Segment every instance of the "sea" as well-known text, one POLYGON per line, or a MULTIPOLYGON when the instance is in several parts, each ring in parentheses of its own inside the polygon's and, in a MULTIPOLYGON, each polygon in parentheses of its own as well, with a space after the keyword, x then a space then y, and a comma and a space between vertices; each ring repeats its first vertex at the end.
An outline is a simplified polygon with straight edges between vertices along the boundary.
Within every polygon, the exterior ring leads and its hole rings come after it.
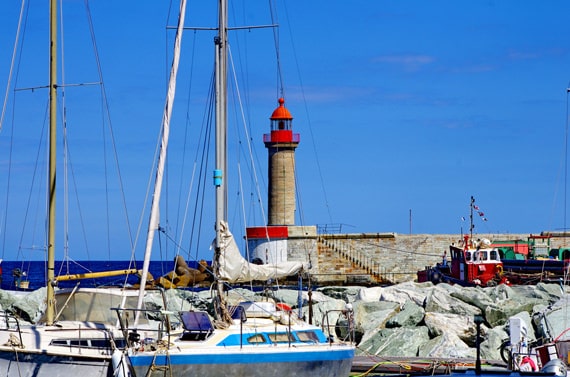
MULTIPOLYGON (((15 289, 19 286, 18 279, 29 282, 29 286, 27 290, 35 290, 45 286, 47 281, 46 272, 47 263, 44 261, 2 261, 0 265, 1 272, 1 288, 11 290, 15 289)), ((99 272, 113 270, 122 270, 132 268, 142 269, 143 261, 132 262, 128 261, 56 261, 55 266, 55 275, 72 274, 81 274, 89 272, 99 272)), ((58 287, 63 288, 72 288, 76 286, 78 281, 81 287, 122 286, 126 284, 133 285, 139 282, 138 276, 134 275, 129 275, 125 283, 125 275, 118 276, 70 281, 62 281, 58 283, 58 287)), ((174 261, 150 261, 149 272, 154 278, 162 276, 173 270, 174 266, 174 261)), ((188 262, 188 266, 192 268, 197 268, 197 262, 188 262)))

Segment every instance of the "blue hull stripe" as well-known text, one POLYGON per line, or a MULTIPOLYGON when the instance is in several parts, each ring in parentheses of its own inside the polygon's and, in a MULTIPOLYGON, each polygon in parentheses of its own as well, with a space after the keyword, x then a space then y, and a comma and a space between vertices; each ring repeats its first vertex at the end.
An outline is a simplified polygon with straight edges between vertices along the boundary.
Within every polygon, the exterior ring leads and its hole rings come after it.
MULTIPOLYGON (((223 351, 218 354, 180 354, 172 353, 169 355, 170 365, 199 364, 244 364, 267 363, 290 362, 306 362, 329 361, 352 359, 354 356, 354 350, 337 350, 313 352, 313 351, 289 351, 280 352, 258 353, 245 352, 227 353, 223 351)), ((131 355, 129 358, 131 363, 134 367, 148 365, 152 364, 153 355, 131 355)), ((160 354, 156 356, 155 365, 168 365, 166 354, 160 354)))

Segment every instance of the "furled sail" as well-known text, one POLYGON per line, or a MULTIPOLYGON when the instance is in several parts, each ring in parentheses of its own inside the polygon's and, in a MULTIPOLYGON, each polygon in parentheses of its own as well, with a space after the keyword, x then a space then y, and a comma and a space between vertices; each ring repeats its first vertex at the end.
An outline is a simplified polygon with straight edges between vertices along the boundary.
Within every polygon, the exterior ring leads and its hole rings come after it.
POLYGON ((304 269, 304 264, 300 262, 284 262, 276 264, 259 265, 251 263, 242 257, 234 238, 228 227, 227 223, 221 221, 221 230, 222 236, 221 253, 219 263, 219 279, 233 283, 256 281, 265 281, 271 279, 278 279, 294 275, 304 269))

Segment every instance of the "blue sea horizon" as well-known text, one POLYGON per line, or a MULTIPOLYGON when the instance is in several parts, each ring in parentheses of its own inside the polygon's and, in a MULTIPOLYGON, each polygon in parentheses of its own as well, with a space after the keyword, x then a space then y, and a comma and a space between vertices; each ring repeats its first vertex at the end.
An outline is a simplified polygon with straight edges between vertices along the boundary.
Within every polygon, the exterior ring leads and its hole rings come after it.
MULTIPOLYGON (((17 269, 25 274, 20 280, 29 281, 29 290, 35 290, 45 286, 47 281, 46 268, 47 265, 45 261, 3 261, 0 265, 2 272, 1 289, 15 289, 17 278, 14 273, 17 269)), ((132 268, 141 269, 143 265, 142 261, 132 262, 127 260, 121 261, 55 261, 55 276, 65 274, 80 274, 90 272, 99 272, 113 270, 122 270, 132 268)), ((125 275, 91 279, 80 279, 80 287, 123 286, 125 283, 125 275)), ((174 261, 151 261, 149 267, 150 274, 155 278, 162 276, 173 270, 174 266, 174 261)), ((63 281, 58 283, 58 287, 63 288, 71 288, 77 285, 77 281, 63 281)), ((138 276, 134 275, 129 275, 126 281, 127 284, 133 285, 139 282, 138 276)), ((197 262, 187 262, 189 267, 197 268, 197 262)))

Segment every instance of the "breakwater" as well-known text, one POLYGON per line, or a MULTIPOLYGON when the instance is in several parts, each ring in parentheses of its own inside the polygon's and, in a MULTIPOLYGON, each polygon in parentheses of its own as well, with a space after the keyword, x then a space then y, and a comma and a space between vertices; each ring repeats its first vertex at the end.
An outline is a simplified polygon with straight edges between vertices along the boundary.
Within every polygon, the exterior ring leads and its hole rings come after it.
MULTIPOLYGON (((417 278, 417 271, 441 261, 444 251, 448 251, 451 244, 460 242, 464 236, 460 234, 412 234, 408 235, 393 233, 362 233, 360 234, 320 234, 315 236, 315 249, 313 254, 318 256, 311 261, 314 269, 311 273, 315 280, 323 284, 390 284, 413 281, 417 278)), ((527 240, 530 234, 476 234, 474 238, 486 238, 493 241, 502 240, 527 240)), ((555 235, 550 240, 550 248, 556 248, 567 246, 565 235, 555 235)), ((291 249, 291 242, 287 253, 295 260, 300 254, 296 251, 291 249)))

